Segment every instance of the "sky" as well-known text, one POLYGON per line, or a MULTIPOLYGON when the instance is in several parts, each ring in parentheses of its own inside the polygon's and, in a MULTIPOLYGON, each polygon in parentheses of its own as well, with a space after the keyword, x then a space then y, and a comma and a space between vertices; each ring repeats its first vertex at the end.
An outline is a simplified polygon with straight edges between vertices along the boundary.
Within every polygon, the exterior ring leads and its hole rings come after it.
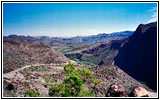
POLYGON ((95 35, 101 33, 109 33, 122 31, 129 30, 135 31, 135 30, 139 24, 144 24, 156 21, 157 19, 157 3, 3 3, 3 35, 5 36, 14 34, 18 35, 33 36, 44 36, 63 37, 84 36, 95 35))

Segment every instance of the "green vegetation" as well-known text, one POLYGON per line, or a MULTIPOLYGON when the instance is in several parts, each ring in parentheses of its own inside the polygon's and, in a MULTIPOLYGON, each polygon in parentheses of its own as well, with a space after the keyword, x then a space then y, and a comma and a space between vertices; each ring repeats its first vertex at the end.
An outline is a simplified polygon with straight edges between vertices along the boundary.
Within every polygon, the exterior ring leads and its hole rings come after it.
POLYGON ((142 84, 147 86, 147 82, 137 80, 138 82, 142 84))
POLYGON ((24 97, 39 97, 40 95, 41 94, 37 91, 29 90, 27 90, 24 95, 24 97))
POLYGON ((94 67, 97 66, 96 64, 82 60, 76 59, 72 59, 75 61, 79 64, 81 65, 85 65, 94 67))
POLYGON ((66 48, 58 51, 64 54, 68 53, 67 52, 72 50, 74 48, 72 47, 67 46, 69 47, 66 48))
POLYGON ((49 77, 45 77, 44 79, 47 84, 50 84, 51 80, 49 77))
POLYGON ((67 74, 73 73, 72 72, 75 68, 75 66, 69 61, 67 65, 64 66, 64 72, 67 74))
POLYGON ((11 91, 9 90, 5 90, 5 93, 8 95, 12 95, 12 96, 16 95, 17 90, 16 92, 16 90, 11 91))
POLYGON ((68 62, 68 64, 64 66, 64 73, 69 76, 66 76, 66 77, 63 81, 62 83, 57 83, 49 89, 49 96, 53 96, 70 97, 91 97, 93 96, 91 92, 89 90, 85 89, 84 88, 84 83, 88 81, 89 82, 94 83, 96 85, 101 82, 98 82, 98 80, 94 79, 92 75, 92 73, 89 69, 85 68, 83 68, 75 69, 75 66, 70 62, 68 62))

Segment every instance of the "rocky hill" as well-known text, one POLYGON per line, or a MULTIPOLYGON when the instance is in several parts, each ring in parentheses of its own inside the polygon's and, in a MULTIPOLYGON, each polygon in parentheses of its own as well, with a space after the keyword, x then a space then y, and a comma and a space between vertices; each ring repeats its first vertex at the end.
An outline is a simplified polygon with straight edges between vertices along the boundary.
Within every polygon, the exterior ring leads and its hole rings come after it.
POLYGON ((47 64, 54 63, 58 64, 65 63, 69 60, 64 55, 57 52, 50 47, 44 45, 32 44, 24 42, 7 41, 3 41, 3 69, 4 73, 12 71, 17 68, 21 67, 25 65, 36 64, 47 64))
POLYGON ((115 59, 115 64, 130 75, 136 79, 142 81, 146 82, 149 87, 155 90, 157 89, 157 23, 155 22, 156 23, 151 23, 144 25, 145 24, 140 24, 136 30, 133 34, 133 35, 129 37, 127 42, 125 44, 120 50, 116 58, 115 59))
MULTIPOLYGON (((97 86, 97 91, 95 91, 97 96, 110 96, 108 95, 109 93, 112 98, 112 96, 115 97, 120 96, 121 92, 124 92, 124 94, 122 94, 122 98, 124 96, 131 96, 132 93, 135 88, 135 87, 139 86, 137 87, 141 86, 150 91, 148 87, 143 85, 137 81, 133 78, 129 76, 129 75, 119 68, 113 65, 111 66, 102 65, 104 66, 99 66, 90 68, 90 70, 95 74, 93 75, 97 78, 95 79, 101 79, 101 83, 97 86), (110 88, 112 88, 112 84, 113 85, 116 84, 116 85, 113 89, 111 93, 110 88), (119 86, 124 89, 120 89, 116 87, 120 87, 119 86), (112 92, 114 91, 115 93, 112 92)), ((140 92, 142 92, 141 90, 140 92)))

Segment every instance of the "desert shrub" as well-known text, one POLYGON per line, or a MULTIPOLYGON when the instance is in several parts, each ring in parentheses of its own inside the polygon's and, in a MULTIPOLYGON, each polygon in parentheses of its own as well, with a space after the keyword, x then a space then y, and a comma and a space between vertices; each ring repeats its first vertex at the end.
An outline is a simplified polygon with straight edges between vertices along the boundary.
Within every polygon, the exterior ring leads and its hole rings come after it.
POLYGON ((44 79, 47 84, 49 84, 51 80, 49 77, 45 77, 44 79))
POLYGON ((58 84, 57 83, 53 86, 50 88, 49 89, 49 96, 54 96, 71 97, 91 97, 93 96, 91 92, 89 90, 85 90, 84 87, 84 82, 89 81, 93 81, 93 83, 98 84, 98 82, 93 78, 92 73, 89 69, 85 68, 83 68, 75 69, 75 66, 69 62, 68 64, 64 66, 64 71, 68 76, 64 79, 62 83, 58 84))
POLYGON ((78 95, 80 92, 84 87, 83 86, 83 82, 79 73, 75 70, 74 69, 73 73, 65 78, 64 81, 66 93, 65 94, 67 93, 68 94, 64 96, 78 96, 78 95))
POLYGON ((95 86, 99 84, 100 84, 101 80, 93 79, 92 78, 92 82, 96 85, 95 86))
POLYGON ((84 80, 82 81, 91 80, 93 78, 92 73, 89 69, 85 68, 82 68, 78 69, 78 71, 79 75, 80 74, 82 79, 84 80))
POLYGON ((67 74, 73 73, 72 72, 75 68, 75 67, 71 62, 70 60, 68 63, 68 65, 67 63, 64 67, 64 72, 67 74))
POLYGON ((86 90, 82 90, 80 94, 79 93, 78 97, 93 97, 92 93, 90 91, 86 90))
POLYGON ((37 91, 29 90, 27 90, 24 95, 24 97, 39 97, 40 95, 41 94, 37 91))
POLYGON ((60 96, 64 94, 64 92, 65 88, 63 84, 57 84, 57 83, 49 89, 49 96, 60 96))

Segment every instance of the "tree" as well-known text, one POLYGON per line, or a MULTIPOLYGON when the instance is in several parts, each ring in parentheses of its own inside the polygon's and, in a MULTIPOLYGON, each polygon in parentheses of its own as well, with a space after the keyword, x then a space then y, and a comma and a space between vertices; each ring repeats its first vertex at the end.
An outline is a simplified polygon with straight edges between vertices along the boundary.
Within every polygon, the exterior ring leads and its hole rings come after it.
POLYGON ((84 83, 87 81, 92 81, 97 84, 99 82, 94 82, 95 80, 92 75, 92 73, 89 69, 85 68, 83 68, 75 69, 75 66, 70 62, 68 62, 68 64, 64 66, 64 71, 68 76, 64 79, 62 83, 57 83, 49 89, 49 96, 54 96, 71 97, 91 97, 93 96, 91 92, 88 90, 84 89, 84 83))

